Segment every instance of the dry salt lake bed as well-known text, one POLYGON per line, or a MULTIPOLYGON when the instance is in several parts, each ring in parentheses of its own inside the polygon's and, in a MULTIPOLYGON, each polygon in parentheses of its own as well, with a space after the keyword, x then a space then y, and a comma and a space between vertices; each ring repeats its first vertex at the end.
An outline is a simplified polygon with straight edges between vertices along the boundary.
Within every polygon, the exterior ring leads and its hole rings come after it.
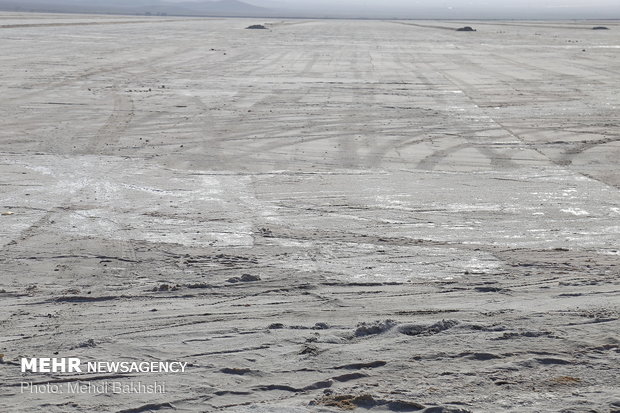
POLYGON ((2 13, 0 17, 0 243, 0 360, 0 410, 4 412, 140 412, 144 411, 292 413, 358 411, 492 412, 620 412, 619 330, 620 194, 620 22, 466 22, 194 19, 2 13), (84 361, 188 362, 184 373, 21 373, 22 357, 78 357, 84 361), (67 393, 70 384, 136 383, 165 383, 165 393, 67 393), (60 393, 23 391, 23 382, 66 389, 60 393), (253 23, 266 24, 268 30, 244 30, 253 23), (472 25, 477 32, 455 32, 463 25, 472 25))

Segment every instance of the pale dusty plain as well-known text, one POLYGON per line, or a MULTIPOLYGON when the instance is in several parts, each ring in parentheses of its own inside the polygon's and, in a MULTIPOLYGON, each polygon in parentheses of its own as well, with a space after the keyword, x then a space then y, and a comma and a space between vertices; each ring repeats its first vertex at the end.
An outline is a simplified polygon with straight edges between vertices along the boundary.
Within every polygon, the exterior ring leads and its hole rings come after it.
POLYGON ((290 413, 359 411, 495 412, 607 412, 620 410, 619 356, 620 124, 620 22, 470 22, 201 19, 10 14, 0 14, 0 237, 2 244, 0 282, 0 412, 205 411, 290 413), (184 374, 21 374, 20 357, 71 357, 87 360, 182 361, 190 363, 184 374), (44 384, 101 383, 112 380, 166 383, 165 394, 32 394, 21 392, 22 381, 44 384), (464 24, 478 29, 471 34, 452 30, 464 24), (268 30, 244 30, 254 23, 267 23, 268 30), (611 30, 590 30, 601 23, 611 30))

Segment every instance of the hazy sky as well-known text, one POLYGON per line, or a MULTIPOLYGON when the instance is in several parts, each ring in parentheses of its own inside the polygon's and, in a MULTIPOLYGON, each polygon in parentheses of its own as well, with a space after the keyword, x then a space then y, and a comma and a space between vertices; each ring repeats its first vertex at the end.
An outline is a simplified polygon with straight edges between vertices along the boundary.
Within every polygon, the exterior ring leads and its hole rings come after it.
MULTIPOLYGON (((247 3, 258 5, 263 5, 276 4, 287 5, 292 7, 297 6, 327 5, 352 7, 359 6, 374 6, 386 8, 393 7, 404 8, 421 7, 435 7, 439 6, 464 8, 485 6, 488 7, 524 8, 537 7, 556 8, 587 7, 591 8, 615 6, 619 6, 619 0, 545 0, 541 1, 527 0, 498 0, 494 1, 486 0, 241 0, 247 3)), ((202 2, 207 0, 163 0, 167 2, 202 2)))
MULTIPOLYGON (((240 0, 257 6, 312 10, 368 10, 390 12, 421 10, 447 10, 457 13, 499 12, 510 13, 518 12, 523 13, 537 12, 546 10, 550 12, 568 13, 581 11, 602 14, 607 17, 606 13, 620 13, 620 0, 486 0, 240 0)), ((206 0, 164 0, 176 2, 201 1, 206 0)))
POLYGON ((486 17, 516 18, 525 17, 529 18, 568 17, 572 18, 587 17, 620 17, 620 0, 473 0, 242 0, 248 3, 259 6, 270 7, 284 7, 292 9, 338 11, 352 10, 365 11, 372 13, 435 13, 444 17, 486 17))
MULTIPOLYGON (((585 6, 594 7, 598 5, 618 5, 618 0, 593 0, 589 1, 581 0, 548 0, 544 1, 522 0, 508 0, 500 1, 478 0, 445 0, 441 1, 429 0, 328 0, 278 0, 277 2, 283 4, 313 4, 317 3, 358 5, 363 4, 373 4, 385 7, 394 6, 428 5, 435 6, 440 4, 464 7, 474 5, 501 6, 512 6, 527 7, 544 5, 549 7, 558 6, 564 7, 585 6)), ((269 0, 247 0, 250 2, 258 4, 272 2, 269 0)), ((187 0, 168 0, 171 1, 189 1, 187 0)), ((202 0, 189 0, 192 1, 204 1, 202 0)))
MULTIPOLYGON (((409 0, 238 0, 252 5, 268 8, 264 13, 260 11, 254 13, 276 16, 326 17, 413 18, 478 19, 614 19, 620 18, 620 0, 409 0)), ((179 3, 209 3, 209 0, 22 0, 44 4, 59 3, 106 6, 140 7, 145 10, 156 4, 174 6, 181 12, 189 10, 205 10, 205 7, 177 5, 179 3)), ((174 8, 170 11, 174 15, 174 8)))

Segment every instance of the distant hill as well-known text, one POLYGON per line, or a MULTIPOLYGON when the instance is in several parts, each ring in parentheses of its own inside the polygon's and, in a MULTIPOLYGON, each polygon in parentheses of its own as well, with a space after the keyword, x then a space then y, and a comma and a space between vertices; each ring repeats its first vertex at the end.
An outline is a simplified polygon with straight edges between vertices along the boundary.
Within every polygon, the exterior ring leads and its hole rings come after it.
POLYGON ((131 1, 113 0, 0 0, 0 10, 9 11, 37 12, 74 13, 99 13, 145 15, 171 15, 194 16, 242 16, 246 17, 263 16, 270 14, 270 9, 255 6, 236 0, 223 0, 192 2, 170 2, 159 0, 135 0, 131 1))

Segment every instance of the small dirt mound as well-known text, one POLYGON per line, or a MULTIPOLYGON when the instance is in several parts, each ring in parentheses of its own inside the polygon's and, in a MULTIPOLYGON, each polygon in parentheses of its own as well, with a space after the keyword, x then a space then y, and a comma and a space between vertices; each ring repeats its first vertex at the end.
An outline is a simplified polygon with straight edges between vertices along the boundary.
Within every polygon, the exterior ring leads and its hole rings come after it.
POLYGON ((268 28, 263 25, 259 24, 255 24, 257 25, 251 25, 245 28, 248 29, 256 29, 263 30, 261 29, 266 29, 268 28))
POLYGON ((551 382, 557 384, 576 384, 581 382, 582 380, 578 378, 570 376, 562 376, 551 379, 551 382))
POLYGON ((469 26, 464 26, 466 27, 462 27, 455 30, 457 31, 462 32, 475 32, 476 30, 469 26))
POLYGON ((402 412, 420 411, 426 407, 416 402, 397 400, 387 400, 375 398, 372 395, 366 394, 355 395, 345 394, 343 395, 327 395, 309 402, 311 406, 321 405, 331 407, 335 407, 344 410, 355 410, 360 407, 367 410, 376 407, 383 407, 383 410, 402 412))
POLYGON ((354 333, 356 337, 360 337, 379 334, 386 332, 398 324, 393 320, 388 319, 384 321, 366 322, 359 323, 354 333))

